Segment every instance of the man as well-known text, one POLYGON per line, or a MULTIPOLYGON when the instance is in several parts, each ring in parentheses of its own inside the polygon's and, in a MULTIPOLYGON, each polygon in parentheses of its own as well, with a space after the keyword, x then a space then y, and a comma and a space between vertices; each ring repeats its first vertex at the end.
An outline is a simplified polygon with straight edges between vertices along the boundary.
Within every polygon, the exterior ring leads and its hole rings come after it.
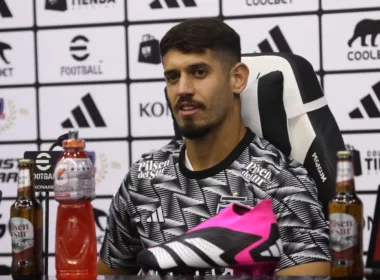
POLYGON ((134 163, 112 200, 104 242, 101 249, 98 270, 99 274, 137 274, 140 269, 136 263, 136 255, 143 249, 155 244, 159 244, 183 233, 203 221, 201 215, 188 210, 187 198, 206 211, 209 216, 217 215, 218 204, 222 202, 222 193, 245 199, 244 204, 253 207, 264 198, 270 198, 278 207, 274 210, 279 224, 284 251, 276 271, 277 275, 329 275, 330 261, 328 225, 322 212, 321 204, 317 199, 317 191, 315 183, 307 176, 306 171, 299 163, 289 160, 278 150, 265 140, 258 137, 243 124, 241 116, 240 95, 246 87, 249 73, 247 66, 241 62, 241 51, 239 35, 222 21, 203 18, 186 20, 170 29, 160 43, 160 48, 163 64, 168 96, 173 113, 185 141, 172 141, 162 148, 134 163), (242 174, 243 169, 237 171, 235 166, 248 166, 250 162, 255 162, 271 174, 271 178, 258 184, 245 178, 242 174), (303 200, 294 197, 288 186, 296 187, 298 191, 302 190, 303 200), (208 186, 206 178, 215 183, 208 186), (298 221, 296 225, 291 221, 298 221))

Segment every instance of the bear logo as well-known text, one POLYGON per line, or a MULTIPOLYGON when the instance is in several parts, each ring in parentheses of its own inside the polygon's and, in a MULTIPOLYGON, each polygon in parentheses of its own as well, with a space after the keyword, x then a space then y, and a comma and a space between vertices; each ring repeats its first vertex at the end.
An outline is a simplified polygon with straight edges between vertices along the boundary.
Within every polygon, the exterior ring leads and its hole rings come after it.
POLYGON ((376 37, 380 32, 380 20, 366 19, 364 19, 357 23, 355 27, 354 33, 352 37, 348 42, 348 44, 351 48, 353 42, 358 38, 360 37, 361 39, 361 46, 366 47, 364 46, 368 46, 366 43, 366 39, 367 35, 371 35, 371 46, 375 47, 377 46, 375 43, 376 37))

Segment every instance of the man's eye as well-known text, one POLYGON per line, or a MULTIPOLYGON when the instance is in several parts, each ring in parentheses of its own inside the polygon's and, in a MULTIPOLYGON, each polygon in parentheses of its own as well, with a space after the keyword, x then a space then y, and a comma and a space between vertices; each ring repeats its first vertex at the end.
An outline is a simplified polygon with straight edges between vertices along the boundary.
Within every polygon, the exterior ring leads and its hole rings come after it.
POLYGON ((200 77, 202 77, 206 75, 206 70, 202 69, 197 69, 195 72, 195 76, 200 77))
POLYGON ((170 74, 172 75, 169 75, 165 78, 169 81, 175 81, 178 77, 178 75, 174 74, 170 74))

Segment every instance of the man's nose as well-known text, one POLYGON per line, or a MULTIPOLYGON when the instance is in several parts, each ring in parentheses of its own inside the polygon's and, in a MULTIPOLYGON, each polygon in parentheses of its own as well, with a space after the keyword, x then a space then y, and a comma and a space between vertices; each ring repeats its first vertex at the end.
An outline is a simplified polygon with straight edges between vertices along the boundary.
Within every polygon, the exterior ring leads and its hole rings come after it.
POLYGON ((185 76, 181 76, 180 81, 179 79, 178 94, 180 96, 189 95, 193 95, 194 93, 194 88, 191 79, 185 76))

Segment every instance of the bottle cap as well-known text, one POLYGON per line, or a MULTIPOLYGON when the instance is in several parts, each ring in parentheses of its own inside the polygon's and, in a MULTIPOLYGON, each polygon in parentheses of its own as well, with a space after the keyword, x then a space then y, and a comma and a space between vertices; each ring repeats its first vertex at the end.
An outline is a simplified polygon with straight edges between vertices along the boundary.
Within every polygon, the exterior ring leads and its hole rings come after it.
POLYGON ((349 150, 345 150, 341 151, 338 151, 337 154, 338 158, 348 158, 353 156, 353 152, 349 150))
POLYGON ((68 139, 62 141, 62 147, 65 149, 84 149, 85 145, 85 141, 83 139, 79 139, 79 131, 75 129, 70 129, 68 135, 68 139))
POLYGON ((26 168, 33 167, 33 162, 34 164, 33 160, 29 159, 19 159, 18 162, 18 168, 26 168))
POLYGON ((75 129, 71 129, 70 131, 69 129, 69 137, 67 138, 72 139, 78 139, 79 133, 79 131, 75 129))

